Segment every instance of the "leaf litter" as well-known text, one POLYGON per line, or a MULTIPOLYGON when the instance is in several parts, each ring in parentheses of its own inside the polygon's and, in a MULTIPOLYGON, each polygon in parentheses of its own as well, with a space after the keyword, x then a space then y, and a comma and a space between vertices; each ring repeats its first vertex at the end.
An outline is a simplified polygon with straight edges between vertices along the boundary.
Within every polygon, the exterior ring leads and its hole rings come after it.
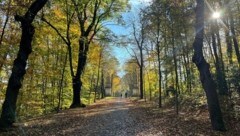
POLYGON ((111 99, 106 99, 100 100, 96 103, 85 108, 80 108, 64 110, 56 114, 52 114, 28 120, 20 123, 16 123, 14 127, 4 132, 0 132, 0 136, 62 136, 66 135, 71 136, 174 136, 225 136, 223 135, 235 136, 239 134, 240 130, 240 125, 238 121, 231 119, 226 122, 227 132, 212 131, 207 109, 202 109, 201 112, 197 111, 180 111, 179 115, 177 115, 173 108, 166 107, 159 109, 156 105, 151 102, 147 102, 140 100, 133 100, 121 98, 113 98, 111 99))

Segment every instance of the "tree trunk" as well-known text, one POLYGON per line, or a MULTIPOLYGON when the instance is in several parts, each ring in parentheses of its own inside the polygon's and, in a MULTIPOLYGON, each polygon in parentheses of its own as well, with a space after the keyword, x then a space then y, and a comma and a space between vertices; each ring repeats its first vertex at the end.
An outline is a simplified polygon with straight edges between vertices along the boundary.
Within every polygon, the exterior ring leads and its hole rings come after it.
POLYGON ((216 87, 211 75, 209 68, 210 67, 208 63, 206 61, 203 56, 203 45, 204 25, 204 0, 195 0, 197 1, 196 14, 196 23, 195 27, 196 33, 195 39, 193 45, 194 50, 194 54, 192 59, 193 61, 196 65, 200 74, 200 79, 203 87, 205 91, 207 97, 208 109, 209 110, 212 127, 215 130, 222 131, 226 131, 222 117, 222 115, 219 103, 218 96, 216 91, 216 87))
POLYGON ((80 95, 80 91, 82 84, 81 79, 80 81, 80 77, 74 77, 72 81, 73 89, 73 96, 72 103, 70 107, 70 108, 74 108, 79 107, 81 106, 80 95))
POLYGON ((111 84, 110 82, 111 86, 111 96, 114 96, 113 87, 113 83, 114 75, 115 74, 111 73, 110 78, 111 82, 110 80, 111 84))
MULTIPOLYGON (((180 92, 179 87, 178 75, 177 66, 178 68, 177 61, 176 49, 175 46, 174 39, 172 39, 173 49, 173 55, 174 65, 175 79, 175 85, 176 83, 175 88, 175 102, 176 114, 180 113, 179 112, 179 99, 178 101, 179 94, 179 90, 180 92)), ((174 37, 174 32, 173 35, 174 37)))
POLYGON ((140 95, 140 99, 143 99, 143 94, 144 96, 143 92, 144 94, 143 90, 144 92, 143 88, 144 90, 143 86, 144 88, 143 83, 144 85, 143 76, 143 69, 144 71, 143 66, 143 50, 142 46, 143 48, 142 44, 143 46, 142 42, 140 46, 139 44, 138 47, 140 51, 140 64, 138 64, 139 66, 139 85, 140 89, 139 87, 140 95))
POLYGON ((81 36, 79 42, 79 48, 78 63, 76 75, 74 76, 72 80, 73 88, 73 96, 72 103, 70 107, 70 108, 85 107, 85 105, 81 103, 80 93, 82 85, 81 76, 82 75, 86 64, 87 58, 88 47, 89 45, 86 39, 88 37, 86 36, 81 36))
POLYGON ((162 86, 161 82, 162 80, 161 65, 160 52, 159 41, 157 44, 157 54, 158 68, 158 75, 159 77, 158 78, 159 90, 158 89, 159 95, 159 101, 158 99, 159 103, 159 108, 163 107, 162 106, 162 94, 161 90, 162 86))
POLYGON ((233 17, 231 11, 230 12, 230 27, 232 35, 233 41, 233 43, 234 47, 238 62, 238 66, 240 67, 240 56, 239 47, 235 32, 234 22, 233 17))
POLYGON ((26 72, 26 66, 29 54, 32 52, 32 47, 31 43, 33 38, 34 32, 34 27, 32 23, 35 17, 39 10, 41 10, 48 0, 36 0, 36 1, 32 3, 32 4, 24 16, 15 16, 16 20, 21 22, 22 34, 20 44, 20 46, 17 57, 14 61, 13 67, 12 69, 12 73, 9 80, 6 92, 6 95, 5 100, 3 104, 1 117, 0 122, 0 127, 11 127, 12 125, 15 121, 16 117, 15 118, 16 110, 16 104, 19 91, 22 85, 23 78, 26 72))
POLYGON ((103 69, 102 67, 101 74, 101 95, 102 93, 101 97, 102 99, 105 98, 105 91, 104 87, 105 89, 104 84, 104 76, 103 69))
POLYGON ((94 73, 93 71, 91 77, 90 81, 90 85, 89 96, 88 102, 90 105, 91 101, 91 95, 93 87, 94 73))
POLYGON ((162 87, 162 85, 161 81, 162 83, 162 79, 161 64, 160 49, 160 37, 159 39, 160 35, 160 30, 161 32, 160 27, 160 19, 158 19, 157 22, 157 41, 156 39, 157 43, 156 45, 157 51, 157 55, 158 71, 158 79, 159 91, 158 89, 159 97, 158 99, 159 103, 159 108, 163 107, 162 106, 162 89, 161 91, 162 87))
MULTIPOLYGON (((215 62, 216 71, 217 79, 217 85, 219 90, 219 94, 222 95, 226 95, 228 94, 228 90, 227 83, 225 77, 224 69, 222 67, 222 63, 224 62, 220 61, 221 56, 220 58, 218 54, 217 48, 215 33, 215 28, 216 30, 215 25, 217 24, 213 23, 211 27, 212 28, 211 31, 212 43, 213 51, 215 58, 216 61, 215 62)), ((219 48, 220 48, 222 47, 217 47, 219 48)))
MULTIPOLYGON (((186 76, 185 74, 186 84, 188 94, 189 93, 191 93, 191 80, 192 80, 190 76, 191 73, 190 70, 189 66, 190 68, 189 64, 190 65, 188 61, 188 57, 187 59, 188 55, 184 55, 184 53, 182 57, 183 57, 183 63, 186 73, 185 71, 186 76)), ((186 50, 183 51, 188 53, 188 51, 184 51, 186 50)))
MULTIPOLYGON (((0 72, 1 72, 5 62, 9 53, 7 50, 3 55, 4 56, 0 56, 2 57, 0 60, 0 72)), ((9 50, 9 49, 8 48, 8 50, 9 50)))
POLYGON ((8 5, 7 12, 5 17, 6 17, 2 30, 2 32, 0 38, 0 48, 2 45, 2 43, 5 32, 6 27, 7 29, 7 24, 9 20, 10 8, 11 4, 11 0, 9 0, 8 5))
POLYGON ((63 85, 65 73, 65 69, 67 64, 68 52, 66 52, 66 55, 65 55, 63 67, 61 75, 61 79, 59 84, 58 99, 58 108, 57 108, 59 112, 60 110, 62 107, 61 108, 62 102, 61 104, 62 100, 63 95, 62 97, 63 87, 64 89, 63 85))
MULTIPOLYGON (((2 47, 3 37, 4 39, 5 30, 7 27, 7 26, 9 19, 10 15, 9 17, 10 11, 11 1, 9 1, 7 10, 6 17, 2 30, 2 32, 0 38, 0 47, 2 47)), ((1 71, 6 59, 7 59, 7 56, 9 52, 8 53, 9 48, 9 46, 7 50, 3 55, 4 56, 1 56, 2 61, 1 59, 0 62, 0 73, 1 71)))
POLYGON ((143 99, 143 94, 144 96, 143 92, 144 94, 143 86, 144 88, 143 83, 143 51, 144 50, 140 49, 140 62, 141 60, 140 64, 141 62, 140 67, 140 99, 143 99))
POLYGON ((46 101, 47 96, 46 92, 47 84, 47 78, 46 77, 42 77, 42 82, 41 91, 42 95, 41 93, 42 97, 42 101, 43 101, 42 105, 43 113, 46 114, 47 112, 46 106, 47 102, 46 103, 47 99, 46 101))
POLYGON ((100 91, 99 93, 99 87, 98 83, 99 85, 100 75, 101 62, 102 58, 102 48, 99 54, 99 58, 97 72, 97 79, 95 87, 94 101, 95 103, 96 101, 96 96, 97 92, 99 96, 100 91))
POLYGON ((231 39, 228 31, 225 31, 225 35, 227 44, 227 53, 229 61, 229 64, 232 65, 233 63, 232 52, 233 54, 232 47, 232 40, 231 39))
MULTIPOLYGON (((151 102, 152 98, 152 91, 151 85, 150 81, 151 83, 150 78, 150 74, 149 76, 150 72, 148 70, 146 74, 147 74, 147 79, 149 92, 149 99, 151 102)), ((150 63, 150 62, 149 61, 149 63, 150 63)))

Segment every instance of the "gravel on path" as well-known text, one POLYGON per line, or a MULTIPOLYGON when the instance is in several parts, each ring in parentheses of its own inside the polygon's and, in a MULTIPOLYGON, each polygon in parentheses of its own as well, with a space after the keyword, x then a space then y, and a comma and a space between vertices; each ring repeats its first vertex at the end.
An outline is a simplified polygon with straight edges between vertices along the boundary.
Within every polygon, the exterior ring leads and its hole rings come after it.
POLYGON ((3 133, 3 135, 7 135, 40 136, 59 136, 63 135, 72 136, 129 136, 162 135, 158 132, 152 134, 151 126, 148 124, 141 123, 141 117, 146 113, 139 113, 139 109, 137 114, 134 110, 138 107, 136 107, 131 100, 123 98, 110 98, 101 100, 96 103, 85 108, 69 109, 56 114, 49 115, 32 119, 26 122, 22 123, 13 131, 3 133))

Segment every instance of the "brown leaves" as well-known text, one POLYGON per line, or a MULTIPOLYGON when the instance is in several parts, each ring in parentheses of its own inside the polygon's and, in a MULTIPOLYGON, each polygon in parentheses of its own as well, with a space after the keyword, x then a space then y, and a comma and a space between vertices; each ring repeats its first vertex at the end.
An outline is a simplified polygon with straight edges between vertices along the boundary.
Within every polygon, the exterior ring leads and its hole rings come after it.
POLYGON ((59 113, 32 119, 16 125, 16 127, 4 132, 0 133, 0 135, 8 136, 17 135, 29 135, 33 136, 42 135, 73 135, 110 136, 172 136, 179 135, 183 136, 194 135, 209 135, 213 136, 226 135, 237 135, 240 127, 237 121, 232 120, 227 124, 228 132, 224 133, 214 131, 211 129, 211 125, 208 118, 208 112, 204 108, 200 113, 199 111, 183 112, 176 116, 174 109, 164 108, 160 109, 151 103, 140 101, 130 101, 129 99, 119 98, 113 98, 101 100, 94 104, 83 109, 71 109, 63 111, 59 113))

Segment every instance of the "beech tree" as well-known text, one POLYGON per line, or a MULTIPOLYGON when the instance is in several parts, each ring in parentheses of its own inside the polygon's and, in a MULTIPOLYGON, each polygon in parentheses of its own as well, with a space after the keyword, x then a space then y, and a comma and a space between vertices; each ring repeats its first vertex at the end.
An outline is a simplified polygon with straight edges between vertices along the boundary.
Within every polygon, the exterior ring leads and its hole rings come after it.
POLYGON ((121 10, 118 6, 124 8, 125 1, 120 2, 120 1, 113 0, 107 1, 109 0, 96 0, 84 1, 72 0, 72 2, 74 6, 80 28, 79 37, 79 47, 78 62, 76 72, 72 78, 73 92, 73 99, 72 103, 70 107, 73 108, 77 107, 81 107, 80 93, 82 85, 81 77, 84 71, 87 59, 87 54, 89 50, 89 46, 95 36, 101 29, 102 28, 101 23, 109 17, 113 17, 112 15, 117 12, 121 10))
POLYGON ((48 0, 35 0, 31 5, 27 11, 24 16, 16 15, 15 17, 16 21, 18 21, 21 23, 22 33, 19 49, 17 57, 14 62, 12 70, 12 73, 9 80, 6 93, 6 96, 3 104, 1 117, 0 120, 0 126, 3 127, 10 127, 15 121, 16 104, 19 91, 22 85, 22 81, 26 71, 27 60, 29 55, 32 51, 32 45, 31 43, 33 38, 34 32, 34 27, 32 24, 37 13, 41 10, 48 0))
POLYGON ((126 1, 110 0, 94 0, 86 1, 72 0, 69 3, 68 0, 64 1, 66 8, 67 23, 66 36, 61 33, 60 30, 44 18, 43 19, 48 25, 54 29, 68 47, 68 51, 70 71, 72 79, 72 83, 73 95, 71 107, 69 108, 84 107, 85 105, 81 103, 81 89, 83 84, 81 80, 87 61, 87 55, 89 51, 89 47, 98 33, 104 29, 104 21, 118 17, 118 12, 125 9, 127 3, 126 1), (73 53, 72 48, 74 44, 71 40, 70 28, 75 16, 76 18, 75 22, 77 22, 79 27, 78 53, 76 71, 73 63, 73 53), (74 11, 73 13, 72 8, 74 11), (121 8, 118 7, 123 7, 121 8))
POLYGON ((154 4, 151 5, 147 11, 148 11, 144 17, 145 17, 145 20, 151 20, 151 24, 150 22, 145 29, 151 29, 152 33, 150 36, 148 32, 149 37, 153 39, 154 40, 152 40, 155 45, 156 51, 155 51, 157 55, 158 75, 158 86, 159 99, 158 97, 159 108, 163 107, 162 106, 162 77, 161 54, 161 48, 162 50, 160 43, 161 45, 162 35, 163 35, 162 32, 161 28, 162 14, 163 5, 161 1, 154 1, 154 4))
POLYGON ((196 34, 195 39, 193 43, 194 54, 192 60, 196 65, 200 74, 200 78, 201 82, 206 94, 207 98, 208 108, 210 116, 212 127, 214 130, 225 131, 225 128, 219 103, 218 97, 216 89, 216 86, 212 78, 209 68, 210 66, 206 61, 203 55, 203 49, 204 23, 204 0, 196 0, 197 4, 196 11, 196 23, 195 28, 196 34))
POLYGON ((140 95, 140 99, 143 99, 144 95, 144 86, 143 88, 144 80, 144 53, 143 55, 144 51, 144 44, 145 38, 144 25, 146 25, 144 21, 143 21, 141 17, 139 24, 140 26, 140 30, 137 30, 136 26, 137 25, 133 23, 133 34, 135 41, 136 42, 139 53, 139 58, 138 56, 134 50, 133 49, 134 56, 138 65, 139 69, 139 87, 140 95))

